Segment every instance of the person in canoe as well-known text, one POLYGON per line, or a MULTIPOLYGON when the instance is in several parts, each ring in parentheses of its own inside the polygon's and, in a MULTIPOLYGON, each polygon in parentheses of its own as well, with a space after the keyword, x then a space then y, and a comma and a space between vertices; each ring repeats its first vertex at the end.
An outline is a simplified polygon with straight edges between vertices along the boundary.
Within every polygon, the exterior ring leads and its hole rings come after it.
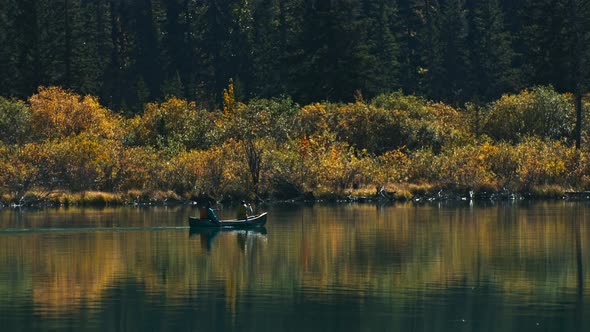
POLYGON ((212 209, 210 201, 207 201, 204 206, 201 207, 200 212, 200 219, 207 219, 211 220, 215 222, 219 222, 219 220, 216 215, 213 208, 212 209))
POLYGON ((252 209, 243 199, 237 209, 237 214, 236 218, 239 220, 243 219, 247 219, 248 216, 252 214, 252 209))

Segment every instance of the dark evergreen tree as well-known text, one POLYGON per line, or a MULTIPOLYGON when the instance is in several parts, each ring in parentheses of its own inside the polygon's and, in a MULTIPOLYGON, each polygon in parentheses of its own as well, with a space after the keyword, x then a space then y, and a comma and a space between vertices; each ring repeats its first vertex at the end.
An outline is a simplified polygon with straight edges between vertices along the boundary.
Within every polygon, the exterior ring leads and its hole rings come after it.
POLYGON ((395 34, 398 27, 397 6, 395 0, 363 0, 362 2, 368 25, 366 45, 368 53, 362 52, 359 55, 364 57, 364 61, 368 70, 364 73, 360 73, 361 78, 365 82, 360 82, 369 96, 373 96, 379 93, 391 91, 400 88, 399 71, 399 47, 395 34))
POLYGON ((252 54, 252 72, 251 93, 257 96, 264 97, 272 97, 286 92, 285 86, 281 79, 281 60, 282 56, 281 51, 283 46, 281 40, 281 10, 280 3, 285 1, 269 0, 260 0, 252 3, 254 3, 252 16, 254 24, 252 34, 253 41, 252 54))
MULTIPOLYGON (((207 49, 209 40, 208 31, 208 19, 206 16, 209 6, 206 1, 198 0, 182 0, 182 8, 178 18, 181 23, 178 28, 182 33, 182 44, 181 49, 173 50, 168 50, 170 58, 173 64, 169 65, 166 74, 169 80, 175 66, 180 76, 184 92, 184 96, 191 100, 195 100, 203 106, 214 100, 214 94, 219 92, 215 92, 213 88, 215 84, 213 80, 211 54, 207 49), (170 56, 175 53, 177 56, 170 56)), ((181 43, 178 39, 174 44, 181 43)))
POLYGON ((13 96, 18 95, 18 90, 15 84, 19 80, 17 69, 17 56, 18 52, 17 43, 18 36, 17 34, 19 21, 17 23, 18 13, 18 0, 0 0, 0 7, 4 9, 0 13, 0 46, 0 71, 0 90, 4 96, 13 96))
POLYGON ((424 12, 421 0, 398 0, 399 22, 396 28, 399 44, 399 78, 402 89, 407 93, 417 94, 423 91, 420 85, 422 81, 424 65, 422 61, 421 36, 420 32, 424 31, 424 21, 423 14, 424 12))
MULTIPOLYGON (((301 50, 297 75, 295 79, 295 95, 299 101, 304 102, 325 99, 340 101, 352 100, 359 91, 373 94, 381 89, 381 85, 375 81, 382 80, 387 81, 388 68, 380 67, 379 56, 390 63, 395 63, 394 37, 383 34, 375 36, 370 36, 370 32, 372 20, 384 20, 380 16, 371 18, 363 10, 358 1, 347 0, 331 1, 306 0, 304 4, 304 12, 305 24, 302 29, 301 50), (389 37, 386 44, 378 45, 379 37, 382 41, 389 37), (374 75, 378 70, 380 75, 374 75)), ((382 28, 389 33, 389 27, 382 28)))
POLYGON ((300 72, 303 67, 301 64, 303 60, 306 46, 303 41, 305 28, 308 23, 305 13, 308 0, 278 0, 278 25, 279 40, 278 47, 278 56, 279 66, 277 70, 280 78, 280 84, 279 89, 288 95, 297 96, 301 95, 300 81, 303 76, 300 72))
POLYGON ((504 92, 512 91, 518 86, 516 70, 512 66, 514 58, 514 52, 512 48, 510 35, 505 29, 502 11, 498 0, 472 0, 471 3, 469 39, 470 61, 470 76, 468 82, 471 88, 471 97, 483 101, 489 101, 498 97, 504 92))
POLYGON ((102 89, 103 93, 102 95, 108 107, 115 110, 119 110, 124 101, 123 95, 123 89, 125 85, 124 78, 125 59, 125 51, 126 47, 123 30, 122 4, 117 0, 109 0, 107 18, 108 16, 108 26, 110 30, 110 53, 108 56, 109 60, 105 68, 103 85, 102 89))
POLYGON ((576 118, 575 135, 576 147, 580 149, 582 136, 583 110, 582 99, 584 94, 588 92, 590 88, 590 53, 590 4, 588 1, 576 0, 568 0, 567 5, 568 6, 566 24, 568 35, 567 45, 570 51, 568 62, 569 71, 567 75, 569 79, 567 83, 569 87, 574 94, 576 113, 576 118))
POLYGON ((130 9, 131 21, 135 23, 130 33, 135 42, 131 57, 134 61, 136 67, 131 74, 143 78, 149 91, 149 99, 154 100, 160 97, 160 88, 163 82, 161 69, 159 29, 157 24, 160 20, 161 12, 157 6, 158 2, 150 0, 137 0, 132 2, 130 9))
POLYGON ((201 64, 203 67, 200 74, 200 81, 204 83, 205 94, 216 96, 215 98, 218 105, 221 101, 220 94, 227 85, 229 80, 235 75, 235 64, 233 51, 231 43, 233 30, 233 9, 234 2, 230 0, 206 0, 203 9, 201 18, 207 22, 204 27, 202 44, 202 60, 201 64))
POLYGON ((416 1, 415 8, 417 14, 421 19, 420 29, 418 32, 420 64, 417 69, 419 85, 421 93, 432 98, 441 99, 445 94, 446 86, 443 84, 446 73, 443 67, 443 54, 444 48, 442 43, 441 20, 441 8, 437 0, 422 0, 416 1))
POLYGON ((254 44, 254 19, 252 13, 252 6, 249 0, 240 0, 235 2, 231 8, 230 19, 232 23, 230 33, 230 52, 231 75, 234 85, 236 97, 241 100, 248 99, 254 96, 250 94, 253 84, 253 52, 256 47, 254 44))
POLYGON ((551 84, 561 91, 573 91, 579 96, 587 90, 588 71, 588 1, 580 0, 280 0, 0 0, 3 9, 0 13, 0 90, 3 96, 14 96, 26 99, 41 85, 59 85, 83 94, 99 95, 103 103, 114 110, 141 111, 144 102, 157 100, 171 93, 209 106, 220 104, 222 92, 232 78, 238 99, 245 100, 259 96, 268 97, 289 93, 299 103, 323 100, 348 101, 361 94, 367 97, 400 88, 407 93, 417 93, 431 99, 460 103, 467 100, 488 101, 507 91, 540 84, 551 84))
POLYGON ((83 26, 83 35, 81 40, 82 48, 81 52, 82 59, 80 63, 82 67, 82 76, 78 84, 80 93, 97 95, 101 98, 103 103, 108 104, 109 100, 108 95, 105 90, 106 82, 111 79, 107 74, 107 69, 110 67, 111 55, 113 48, 110 23, 111 23, 109 5, 108 0, 99 0, 95 1, 89 0, 83 2, 82 16, 83 26))
POLYGON ((25 99, 33 93, 40 84, 46 84, 43 79, 41 71, 42 67, 40 57, 40 43, 38 24, 38 3, 34 0, 25 0, 21 1, 17 1, 14 24, 12 31, 15 37, 14 50, 14 59, 16 76, 13 85, 16 96, 25 99))
POLYGON ((297 100, 304 102, 323 99, 330 96, 333 92, 331 85, 329 75, 334 69, 334 61, 330 59, 330 48, 335 48, 335 45, 330 45, 334 32, 330 31, 333 26, 332 21, 331 10, 332 10, 330 1, 305 0, 303 4, 303 15, 305 22, 302 27, 301 38, 298 47, 301 51, 295 61, 294 65, 296 69, 293 73, 292 80, 294 80, 292 86, 294 94, 297 100))
POLYGON ((548 84, 554 85, 557 90, 567 90, 568 84, 567 80, 568 64, 570 49, 568 43, 567 28, 566 30, 568 12, 567 1, 541 0, 526 0, 522 8, 521 16, 523 23, 520 35, 520 41, 524 46, 524 56, 523 67, 525 78, 529 85, 548 84))
POLYGON ((458 102, 465 101, 470 94, 468 82, 468 68, 470 67, 467 43, 468 30, 467 13, 465 5, 465 0, 445 0, 444 4, 441 9, 441 17, 440 34, 442 46, 442 63, 441 70, 435 70, 433 79, 434 97, 451 102, 458 102))
POLYGON ((64 44, 63 59, 65 71, 62 85, 83 94, 88 94, 100 96, 103 79, 103 74, 108 58, 109 47, 108 28, 105 23, 106 1, 94 1, 64 0, 63 6, 64 24, 64 44))
POLYGON ((191 46, 186 44, 185 32, 187 28, 186 23, 182 21, 188 17, 183 13, 186 8, 186 1, 182 0, 172 0, 163 2, 165 9, 165 20, 163 24, 162 31, 163 36, 162 41, 162 56, 161 60, 164 71, 164 80, 162 88, 162 92, 164 96, 172 94, 182 98, 185 94, 184 88, 177 90, 183 84, 179 72, 185 73, 185 81, 191 75, 190 70, 186 64, 190 62, 185 50, 191 46))

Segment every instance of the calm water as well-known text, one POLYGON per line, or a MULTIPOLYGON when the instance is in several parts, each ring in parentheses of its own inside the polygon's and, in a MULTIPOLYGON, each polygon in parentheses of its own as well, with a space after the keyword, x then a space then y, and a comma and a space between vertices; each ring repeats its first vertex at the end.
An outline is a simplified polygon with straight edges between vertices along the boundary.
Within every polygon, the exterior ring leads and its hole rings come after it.
MULTIPOLYGON (((503 203, 483 205, 419 205, 409 204, 381 206, 368 204, 314 205, 276 205, 261 207, 270 212, 267 227, 260 231, 232 231, 193 233, 186 227, 188 215, 198 215, 193 207, 173 207, 84 209, 0 210, 0 329, 4 331, 159 331, 573 331, 590 331, 590 206, 584 203, 550 202, 546 203, 503 203)), ((223 217, 232 217, 234 210, 224 207, 219 213, 223 217)))

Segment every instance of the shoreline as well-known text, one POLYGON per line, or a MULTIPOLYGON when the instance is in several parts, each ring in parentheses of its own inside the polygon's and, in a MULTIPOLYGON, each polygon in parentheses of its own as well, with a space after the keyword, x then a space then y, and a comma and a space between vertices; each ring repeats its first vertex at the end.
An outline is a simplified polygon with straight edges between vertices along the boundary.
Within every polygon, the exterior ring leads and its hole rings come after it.
MULTIPOLYGON (((442 189, 401 193, 382 190, 368 194, 365 190, 352 190, 340 193, 331 192, 318 194, 308 193, 289 198, 277 198, 269 197, 252 200, 258 203, 317 203, 321 202, 342 203, 401 203, 405 202, 422 203, 453 202, 490 202, 552 200, 577 201, 590 201, 590 191, 567 191, 563 190, 535 191, 520 193, 484 191, 478 192, 459 190, 442 189)), ((182 197, 172 192, 142 192, 132 191, 124 193, 98 192, 99 191, 73 193, 61 191, 60 192, 44 193, 33 192, 27 193, 19 199, 11 198, 5 195, 0 198, 0 209, 10 208, 75 207, 106 207, 129 206, 164 206, 197 205, 202 204, 205 198, 196 196, 188 197, 182 197)), ((211 201, 224 204, 235 204, 245 198, 226 196, 211 201)))

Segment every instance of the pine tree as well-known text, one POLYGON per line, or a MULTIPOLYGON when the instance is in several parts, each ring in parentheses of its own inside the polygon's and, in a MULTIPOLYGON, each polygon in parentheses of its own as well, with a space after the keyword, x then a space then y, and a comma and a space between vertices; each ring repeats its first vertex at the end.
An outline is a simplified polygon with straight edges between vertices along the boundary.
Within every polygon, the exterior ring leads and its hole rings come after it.
POLYGON ((557 89, 562 91, 567 89, 567 76, 562 74, 568 72, 567 65, 570 50, 568 44, 568 34, 566 29, 568 12, 567 1, 541 0, 526 0, 522 8, 521 17, 523 24, 518 41, 524 45, 523 52, 523 68, 526 81, 531 85, 553 85, 557 89))
POLYGON ((292 91, 296 99, 304 103, 309 101, 324 99, 330 95, 329 73, 332 69, 330 67, 329 55, 330 31, 331 25, 330 4, 328 1, 304 0, 303 5, 302 19, 303 17, 301 36, 298 42, 297 48, 299 49, 298 55, 293 64, 292 79, 294 81, 292 85, 292 91))
POLYGON ((172 85, 182 86, 182 91, 175 91, 174 95, 193 99, 196 98, 195 93, 195 60, 199 58, 196 53, 198 49, 197 40, 199 36, 199 31, 195 29, 194 22, 198 6, 195 1, 187 0, 173 0, 171 1, 163 1, 165 18, 161 28, 163 36, 161 45, 162 49, 162 54, 161 59, 164 70, 165 79, 163 87, 168 87, 162 91, 164 96, 171 93, 168 88, 172 85))
POLYGON ((78 83, 80 93, 85 94, 91 94, 99 96, 104 103, 108 103, 109 99, 105 90, 106 82, 110 79, 106 72, 110 65, 111 57, 110 57, 113 47, 111 36, 110 21, 110 13, 108 0, 99 0, 95 1, 83 2, 82 14, 83 26, 83 35, 81 41, 81 54, 82 60, 78 62, 82 65, 81 76, 78 83))
MULTIPOLYGON (((208 18, 205 16, 209 7, 205 1, 197 0, 180 0, 182 8, 179 11, 177 18, 179 22, 176 27, 171 23, 166 23, 164 30, 167 33, 176 33, 173 31, 180 31, 180 36, 172 37, 168 37, 167 43, 163 44, 164 50, 164 54, 168 53, 170 63, 167 67, 167 74, 169 78, 175 67, 177 72, 178 70, 184 89, 184 94, 186 98, 197 101, 201 104, 206 104, 211 101, 214 90, 212 87, 214 85, 211 67, 211 53, 206 51, 206 46, 208 27, 208 18), (180 47, 180 49, 172 49, 172 48, 180 47), (175 40, 171 44, 170 40, 175 40)), ((167 13, 167 19, 173 19, 177 15, 167 13)), ((169 4, 165 0, 164 4, 169 4)))
POLYGON ((368 27, 366 45, 368 48, 368 55, 365 55, 365 61, 370 70, 360 74, 361 79, 365 81, 363 85, 369 96, 373 96, 379 93, 391 91, 399 88, 399 47, 395 34, 398 19, 396 2, 391 0, 362 0, 365 14, 368 20, 368 27))
POLYGON ((439 99, 443 98, 446 87, 444 80, 446 73, 443 64, 443 53, 444 47, 442 41, 442 18, 441 8, 437 0, 421 0, 416 1, 415 8, 417 14, 421 19, 420 29, 417 33, 419 42, 418 51, 420 62, 417 71, 419 75, 418 79, 421 93, 431 98, 439 99))
POLYGON ((162 68, 160 58, 160 42, 157 23, 161 13, 156 6, 158 1, 146 0, 137 0, 132 2, 131 11, 133 13, 132 20, 135 24, 130 32, 135 42, 132 54, 134 61, 134 75, 140 76, 144 79, 149 91, 150 100, 155 100, 161 96, 160 90, 163 80, 162 68))
POLYGON ((15 21, 14 34, 18 37, 14 43, 16 80, 12 83, 16 92, 15 96, 25 99, 34 92, 43 80, 41 71, 42 67, 41 60, 40 42, 38 22, 38 5, 36 0, 23 0, 17 2, 15 10, 15 21))
POLYGON ((281 35, 280 4, 285 1, 267 0, 256 1, 253 10, 253 37, 252 60, 252 79, 251 92, 258 96, 267 97, 275 96, 286 92, 284 83, 281 79, 281 67, 285 65, 281 61, 281 55, 282 46, 281 35))
POLYGON ((434 91, 439 98, 451 102, 464 101, 471 91, 467 81, 468 76, 469 60, 467 41, 468 32, 467 13, 465 6, 465 0, 446 0, 441 9, 441 28, 440 33, 442 45, 442 71, 436 71, 434 78, 434 91))
POLYGON ((330 1, 306 0, 303 4, 303 15, 305 19, 298 48, 301 50, 299 58, 294 61, 300 64, 294 68, 295 73, 294 88, 296 99, 303 102, 325 99, 340 101, 347 101, 352 100, 358 91, 370 94, 374 93, 382 87, 374 81, 382 76, 374 75, 376 71, 387 68, 379 68, 377 49, 381 50, 375 39, 370 40, 377 37, 368 35, 371 28, 371 18, 366 14, 358 1, 348 0, 330 1))
POLYGON ((203 67, 200 73, 200 81, 204 82, 207 91, 203 93, 215 96, 216 104, 219 104, 221 93, 229 80, 236 75, 236 54, 233 53, 234 49, 232 45, 233 35, 235 31, 234 11, 235 5, 234 1, 228 0, 206 0, 203 9, 201 16, 205 23, 202 34, 203 38, 201 43, 202 57, 202 63, 203 67))
POLYGON ((108 31, 104 22, 99 22, 105 14, 107 6, 105 1, 86 2, 78 0, 64 0, 64 57, 63 61, 66 68, 62 85, 83 94, 100 95, 102 83, 102 75, 108 58, 104 55, 108 54, 108 31))
POLYGON ((487 101, 497 98, 504 92, 512 91, 518 86, 517 75, 512 65, 514 58, 514 52, 512 48, 510 35, 505 29, 502 11, 498 0, 478 0, 472 1, 473 5, 470 17, 469 46, 470 51, 471 76, 469 80, 473 96, 483 101, 487 101))
POLYGON ((4 45, 0 49, 0 74, 0 89, 3 95, 10 96, 18 95, 18 91, 15 83, 18 79, 17 64, 17 57, 18 51, 17 44, 17 25, 21 23, 16 21, 18 9, 18 0, 0 0, 0 7, 4 9, 0 13, 0 45, 4 45))
POLYGON ((590 51, 590 5, 588 1, 574 0, 569 0, 567 4, 568 8, 567 24, 568 30, 568 45, 570 50, 568 62, 569 68, 569 80, 568 85, 574 94, 576 113, 575 138, 576 147, 580 149, 581 143, 583 118, 582 101, 583 96, 590 88, 590 51))
POLYGON ((398 0, 399 24, 396 30, 399 43, 399 65, 400 83, 403 90, 407 93, 415 94, 421 92, 423 92, 420 85, 424 66, 423 62, 421 44, 424 20, 422 14, 421 0, 398 0))
POLYGON ((166 98, 173 96, 180 98, 185 98, 184 93, 184 87, 181 80, 179 72, 177 72, 173 77, 166 79, 162 85, 161 89, 162 95, 166 98))
POLYGON ((238 99, 243 100, 250 97, 251 86, 253 85, 253 64, 254 34, 254 19, 252 13, 252 5, 249 0, 239 0, 232 8, 231 16, 233 24, 232 25, 230 45, 231 53, 231 60, 233 71, 232 76, 238 99))
POLYGON ((98 26, 105 23, 105 28, 109 30, 110 46, 110 52, 105 48, 100 48, 101 44, 98 44, 100 54, 107 58, 104 70, 102 86, 102 99, 109 108, 115 110, 120 110, 125 103, 123 89, 128 85, 124 80, 125 59, 126 44, 124 39, 122 10, 123 12, 122 4, 116 0, 108 0, 108 8, 103 20, 103 16, 97 18, 100 22, 98 26), (108 55, 101 52, 108 52, 108 55))

